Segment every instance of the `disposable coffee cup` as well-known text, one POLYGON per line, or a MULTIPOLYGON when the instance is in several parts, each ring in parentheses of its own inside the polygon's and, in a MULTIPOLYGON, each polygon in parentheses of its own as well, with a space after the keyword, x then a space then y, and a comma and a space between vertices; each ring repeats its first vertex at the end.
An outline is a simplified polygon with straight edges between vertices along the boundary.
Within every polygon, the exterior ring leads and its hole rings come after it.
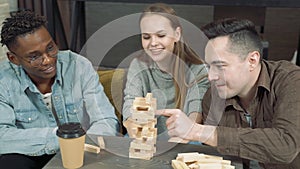
POLYGON ((56 134, 59 138, 60 150, 62 159, 63 167, 65 168, 72 169, 79 168, 83 165, 84 153, 85 134, 86 134, 82 127, 80 123, 70 122, 72 123, 65 123, 60 125, 57 130, 56 134))

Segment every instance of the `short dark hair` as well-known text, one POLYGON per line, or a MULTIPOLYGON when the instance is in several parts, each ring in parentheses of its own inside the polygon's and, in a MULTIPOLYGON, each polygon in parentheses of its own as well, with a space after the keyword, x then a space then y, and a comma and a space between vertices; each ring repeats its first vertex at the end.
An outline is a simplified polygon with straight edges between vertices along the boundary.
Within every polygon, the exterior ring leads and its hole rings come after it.
POLYGON ((221 19, 203 26, 201 29, 208 38, 209 39, 213 39, 217 37, 226 36, 228 36, 230 44, 229 48, 230 52, 232 52, 238 54, 243 58, 243 56, 245 56, 250 52, 254 51, 258 51, 260 54, 262 59, 262 52, 263 48, 262 44, 261 39, 255 28, 255 25, 250 21, 245 19, 239 20, 235 18, 227 18, 225 19, 221 19))
POLYGON ((5 45, 9 48, 13 45, 15 46, 17 37, 27 35, 25 34, 31 33, 37 29, 41 27, 46 25, 47 22, 45 18, 36 14, 31 11, 27 10, 21 10, 23 11, 19 11, 11 13, 11 17, 6 18, 2 24, 1 37, 1 42, 2 46, 5 45))

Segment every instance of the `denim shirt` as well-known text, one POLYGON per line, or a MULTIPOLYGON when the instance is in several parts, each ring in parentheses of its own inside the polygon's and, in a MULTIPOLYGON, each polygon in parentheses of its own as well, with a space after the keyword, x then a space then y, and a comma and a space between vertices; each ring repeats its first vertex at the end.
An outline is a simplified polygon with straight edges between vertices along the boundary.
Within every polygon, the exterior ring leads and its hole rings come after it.
MULTIPOLYGON (((44 102, 40 92, 21 67, 13 64, 7 61, 0 63, 0 154, 17 153, 29 155, 33 156, 45 154, 51 154, 56 153, 59 149, 58 139, 56 133, 57 123, 51 110, 49 110, 44 102)), ((52 86, 52 103, 53 107, 56 111, 59 123, 72 122, 81 122, 84 128, 89 134, 108 135, 117 135, 119 127, 119 123, 115 114, 114 109, 104 92, 102 86, 99 82, 99 78, 92 65, 87 59, 70 51, 59 51, 57 58, 57 71, 54 83, 52 86)))

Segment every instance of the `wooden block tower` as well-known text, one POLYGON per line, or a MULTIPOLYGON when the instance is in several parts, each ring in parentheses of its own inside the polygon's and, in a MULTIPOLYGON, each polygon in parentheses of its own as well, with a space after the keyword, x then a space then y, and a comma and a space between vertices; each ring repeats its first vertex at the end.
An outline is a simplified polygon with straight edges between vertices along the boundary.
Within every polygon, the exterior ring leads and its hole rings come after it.
POLYGON ((156 99, 152 97, 152 93, 147 93, 146 97, 145 98, 141 97, 137 97, 134 101, 131 110, 132 118, 132 122, 135 123, 136 128, 133 129, 134 133, 133 136, 134 140, 130 143, 129 154, 129 158, 134 158, 150 160, 153 156, 156 151, 156 146, 155 148, 156 143, 157 133, 157 128, 155 128, 156 122, 157 124, 157 119, 155 118, 156 104, 156 99))

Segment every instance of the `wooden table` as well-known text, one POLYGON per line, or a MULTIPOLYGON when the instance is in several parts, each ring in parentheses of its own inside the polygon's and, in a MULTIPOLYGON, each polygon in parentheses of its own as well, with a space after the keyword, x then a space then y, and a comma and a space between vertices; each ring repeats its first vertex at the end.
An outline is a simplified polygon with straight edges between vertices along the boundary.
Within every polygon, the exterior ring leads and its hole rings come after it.
MULTIPOLYGON (((122 137, 105 136, 104 138, 106 149, 97 154, 85 152, 84 161, 84 165, 80 168, 85 169, 93 169, 97 168, 106 169, 119 169, 134 168, 141 169, 139 168, 148 169, 153 169, 157 168, 162 169, 172 169, 171 160, 175 159, 178 153, 189 152, 197 152, 212 155, 216 155, 221 156, 216 150, 215 148, 209 146, 203 145, 181 144, 169 143, 165 141, 157 141, 156 147, 157 151, 152 159, 150 160, 132 159, 128 158, 128 152, 131 139, 122 137)), ((59 152, 43 169, 63 169, 62 165, 61 156, 59 152)), ((222 156, 226 159, 231 160, 233 165, 238 169, 242 169, 242 160, 238 158, 230 156, 222 156)), ((94 144, 96 143, 96 136, 89 136, 86 142, 94 144)))

